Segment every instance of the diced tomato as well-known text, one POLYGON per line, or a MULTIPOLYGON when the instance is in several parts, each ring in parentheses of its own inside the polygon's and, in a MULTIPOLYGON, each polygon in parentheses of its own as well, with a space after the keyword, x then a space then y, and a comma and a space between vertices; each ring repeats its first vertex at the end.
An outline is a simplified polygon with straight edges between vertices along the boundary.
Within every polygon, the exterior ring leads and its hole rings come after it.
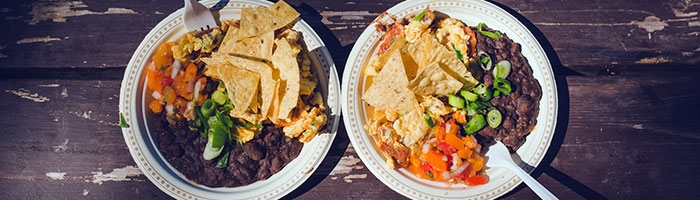
POLYGON ((161 77, 161 83, 162 87, 167 87, 172 85, 173 81, 173 79, 166 75, 165 75, 161 77))
POLYGON ((471 156, 472 151, 469 149, 461 149, 457 151, 458 157, 462 158, 460 159, 466 159, 470 157, 468 156, 471 156))
POLYGON ((453 134, 446 134, 445 139, 445 143, 449 144, 451 147, 455 148, 455 152, 457 150, 465 149, 465 146, 461 139, 457 135, 453 134))
POLYGON ((447 162, 443 160, 442 159, 443 155, 434 150, 430 150, 425 154, 425 158, 428 163, 434 168, 438 171, 443 171, 447 170, 447 162))
POLYGON ((171 65, 173 61, 172 50, 171 51, 172 43, 167 42, 160 45, 159 45, 154 54, 151 58, 154 62, 156 69, 159 70, 164 71, 167 67, 171 65))
POLYGON ((459 126, 456 125, 455 120, 456 119, 451 119, 444 123, 444 126, 447 127, 448 123, 450 126, 449 131, 446 127, 445 129, 447 135, 448 134, 456 135, 457 131, 459 131, 459 126))
POLYGON ((385 51, 389 49, 392 43, 392 40, 399 36, 403 34, 403 25, 399 23, 394 23, 396 24, 392 25, 391 30, 387 33, 386 34, 383 42, 380 46, 379 54, 383 54, 385 51))
POLYGON ((487 183, 488 182, 488 178, 486 176, 482 175, 472 175, 466 179, 466 184, 469 185, 482 185, 487 183))
POLYGON ((442 152, 446 154, 451 154, 457 152, 457 149, 454 147, 445 142, 440 142, 438 145, 438 149, 442 152))

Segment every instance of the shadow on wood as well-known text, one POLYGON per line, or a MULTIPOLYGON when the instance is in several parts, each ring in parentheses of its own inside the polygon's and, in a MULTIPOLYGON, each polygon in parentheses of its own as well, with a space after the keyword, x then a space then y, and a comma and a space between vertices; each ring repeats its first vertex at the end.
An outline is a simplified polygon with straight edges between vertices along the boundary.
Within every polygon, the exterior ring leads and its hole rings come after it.
MULTIPOLYGON (((320 165, 308 180, 306 180, 303 184, 282 199, 294 199, 307 192, 323 181, 333 170, 343 156, 349 144, 349 139, 344 127, 344 123, 341 118, 339 125, 337 134, 331 146, 330 150, 320 165)), ((305 3, 300 4, 298 7, 294 6, 300 13, 303 20, 312 27, 312 28, 319 36, 328 50, 329 50, 339 76, 342 77, 343 68, 352 47, 352 44, 344 48, 328 27, 325 26, 321 21, 323 17, 318 13, 316 9, 305 3)))

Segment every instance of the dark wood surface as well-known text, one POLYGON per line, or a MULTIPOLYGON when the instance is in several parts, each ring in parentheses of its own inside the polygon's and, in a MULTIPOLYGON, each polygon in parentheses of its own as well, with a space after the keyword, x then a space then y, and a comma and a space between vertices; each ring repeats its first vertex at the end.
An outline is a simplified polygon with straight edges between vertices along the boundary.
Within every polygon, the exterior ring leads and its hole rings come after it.
MULTIPOLYGON (((700 113, 700 0, 609 0, 605 1, 549 0, 500 0, 495 2, 522 20, 541 41, 553 64, 557 81, 560 109, 555 137, 545 159, 532 175, 561 199, 601 198, 620 199, 694 199, 700 180, 700 113)), ((153 185, 138 169, 130 155, 118 124, 118 103, 120 83, 127 63, 136 48, 148 31, 169 14, 182 6, 182 1, 91 0, 63 1, 35 0, 31 1, 4 1, 0 3, 0 89, 0 162, 0 193, 6 199, 160 199, 169 197, 153 185)), ((341 126, 333 146, 322 165, 306 183, 286 197, 306 199, 339 198, 345 199, 404 198, 376 179, 359 159, 341 126)), ((331 50, 339 72, 343 71, 347 54, 363 29, 379 14, 398 2, 389 0, 363 1, 289 1, 322 37, 331 50)), ((529 199, 538 198, 527 186, 522 185, 504 196, 505 199, 529 199)))

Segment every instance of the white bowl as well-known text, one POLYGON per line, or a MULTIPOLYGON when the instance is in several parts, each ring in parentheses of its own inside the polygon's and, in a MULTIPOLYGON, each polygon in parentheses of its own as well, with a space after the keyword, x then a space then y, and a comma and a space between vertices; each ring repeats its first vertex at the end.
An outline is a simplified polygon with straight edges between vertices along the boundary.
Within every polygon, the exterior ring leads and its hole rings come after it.
MULTIPOLYGON (((147 106, 152 98, 145 82, 145 66, 160 43, 175 40, 186 33, 182 18, 183 9, 179 9, 164 19, 150 31, 138 47, 127 66, 121 86, 119 110, 130 127, 122 129, 125 140, 132 156, 145 176, 160 189, 173 197, 181 199, 261 199, 280 198, 294 190, 312 175, 321 163, 331 146, 336 135, 341 113, 340 104, 338 98, 340 94, 338 77, 332 57, 321 39, 305 21, 299 20, 293 28, 302 33, 304 41, 309 50, 313 68, 319 77, 319 88, 326 100, 328 121, 325 128, 310 142, 305 143, 298 157, 286 165, 282 170, 263 181, 259 181, 249 185, 231 188, 212 188, 191 182, 168 163, 159 151, 153 127, 153 115, 147 106)), ((217 5, 217 1, 212 0, 201 2, 208 7, 212 7, 216 5, 219 10, 221 20, 236 19, 240 18, 240 10, 245 7, 268 6, 273 3, 261 0, 243 0, 231 1, 224 5, 217 5)))
POLYGON ((508 37, 522 46, 522 53, 527 59, 532 68, 534 77, 538 80, 542 88, 542 97, 539 102, 540 108, 535 129, 527 136, 526 141, 517 152, 524 162, 535 167, 541 162, 551 142, 556 122, 557 108, 557 90, 551 65, 544 50, 531 32, 512 15, 495 5, 486 1, 480 0, 461 1, 455 0, 410 0, 398 4, 387 10, 388 14, 382 15, 366 28, 356 42, 347 60, 342 81, 342 93, 341 102, 345 118, 344 122, 351 142, 361 159, 372 173, 381 181, 395 191, 410 198, 419 199, 489 199, 498 197, 510 191, 522 182, 515 174, 504 169, 491 168, 486 170, 489 180, 488 184, 477 186, 467 186, 463 184, 449 185, 445 183, 421 179, 404 169, 389 170, 385 167, 386 159, 378 151, 374 141, 365 131, 363 127, 368 121, 365 103, 361 99, 364 90, 367 86, 362 73, 371 56, 376 55, 383 32, 378 32, 375 28, 375 23, 390 23, 394 21, 390 18, 401 19, 419 13, 427 7, 435 11, 439 11, 464 22, 470 26, 476 26, 480 21, 486 23, 489 27, 506 33, 508 37))

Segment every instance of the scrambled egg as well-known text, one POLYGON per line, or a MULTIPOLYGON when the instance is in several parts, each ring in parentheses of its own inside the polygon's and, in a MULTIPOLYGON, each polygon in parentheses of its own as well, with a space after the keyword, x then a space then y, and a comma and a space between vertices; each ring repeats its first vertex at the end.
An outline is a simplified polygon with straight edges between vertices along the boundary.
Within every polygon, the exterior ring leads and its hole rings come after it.
MULTIPOLYGON (((460 51, 460 53, 466 57, 469 53, 469 41, 470 36, 465 33, 464 28, 468 28, 465 24, 460 21, 452 18, 448 18, 443 20, 438 23, 438 27, 435 33, 435 35, 440 43, 444 44, 447 47, 452 50, 456 49, 460 51)), ((464 59, 464 62, 467 63, 469 59, 464 59)))
POLYGON ((307 142, 311 140, 319 131, 327 121, 327 117, 323 111, 326 109, 323 103, 322 96, 318 92, 314 94, 314 98, 310 100, 310 104, 319 106, 311 108, 309 105, 305 106, 299 114, 294 116, 292 120, 285 124, 283 128, 285 135, 291 138, 298 137, 300 142, 307 142))
POLYGON ((418 110, 414 110, 405 114, 393 123, 393 127, 397 134, 401 136, 402 140, 401 141, 405 146, 410 148, 423 139, 426 134, 430 128, 425 121, 426 117, 422 111, 418 110))
POLYGON ((404 32, 406 40, 410 42, 413 42, 425 33, 428 28, 433 21, 435 17, 433 13, 431 12, 425 12, 425 15, 419 20, 411 20, 408 25, 405 26, 405 28, 404 32))

